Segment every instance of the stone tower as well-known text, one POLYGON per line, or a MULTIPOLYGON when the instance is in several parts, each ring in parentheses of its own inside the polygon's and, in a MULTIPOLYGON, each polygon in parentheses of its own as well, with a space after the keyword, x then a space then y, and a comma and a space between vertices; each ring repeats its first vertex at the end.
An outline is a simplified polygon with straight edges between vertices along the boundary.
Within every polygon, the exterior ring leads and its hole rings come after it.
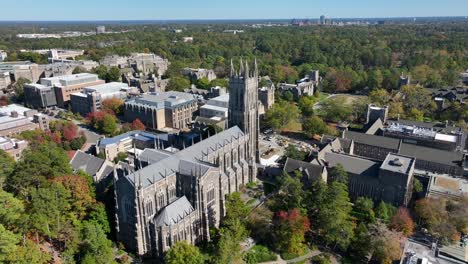
POLYGON ((253 71, 250 70, 247 61, 244 65, 241 58, 239 70, 236 71, 231 60, 231 63, 229 101, 229 127, 238 126, 249 138, 248 150, 246 152, 252 171, 253 179, 256 174, 256 164, 259 160, 258 140, 259 132, 258 105, 258 71, 256 59, 255 61, 253 71))

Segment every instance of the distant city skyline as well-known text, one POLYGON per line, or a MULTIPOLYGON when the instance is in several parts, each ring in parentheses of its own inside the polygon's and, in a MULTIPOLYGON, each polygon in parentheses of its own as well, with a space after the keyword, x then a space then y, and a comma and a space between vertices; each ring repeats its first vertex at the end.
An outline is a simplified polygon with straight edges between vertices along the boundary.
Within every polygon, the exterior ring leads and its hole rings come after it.
POLYGON ((95 21, 102 20, 180 20, 229 19, 283 19, 302 18, 317 19, 322 15, 333 18, 373 18, 398 17, 468 16, 468 0, 448 0, 444 1, 434 0, 394 0, 390 1, 362 0, 294 0, 290 1, 244 0, 227 1, 205 0, 194 1, 190 0, 169 1, 151 0, 137 0, 133 1, 115 0, 83 0, 79 1, 61 0, 18 0, 2 2, 0 12, 0 21, 54 21, 71 20, 82 21, 91 20, 95 21))

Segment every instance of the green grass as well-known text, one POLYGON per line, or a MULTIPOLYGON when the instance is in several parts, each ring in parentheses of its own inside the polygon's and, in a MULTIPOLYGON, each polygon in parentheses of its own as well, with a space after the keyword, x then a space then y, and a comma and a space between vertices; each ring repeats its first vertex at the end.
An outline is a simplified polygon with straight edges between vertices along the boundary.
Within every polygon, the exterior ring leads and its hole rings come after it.
POLYGON ((276 261, 277 259, 277 254, 271 251, 266 247, 262 245, 256 245, 250 249, 245 255, 244 257, 244 261, 249 264, 259 263, 263 262, 276 261))

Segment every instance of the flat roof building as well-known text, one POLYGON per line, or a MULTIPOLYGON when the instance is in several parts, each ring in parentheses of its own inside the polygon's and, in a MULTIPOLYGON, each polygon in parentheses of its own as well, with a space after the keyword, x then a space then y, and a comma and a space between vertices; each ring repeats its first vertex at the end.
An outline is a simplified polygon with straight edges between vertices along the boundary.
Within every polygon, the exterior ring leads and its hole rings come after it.
POLYGON ((46 108, 51 106, 55 106, 57 103, 55 92, 52 86, 47 86, 40 84, 26 84, 24 87, 24 96, 25 104, 29 107, 36 109, 41 108, 46 108))
POLYGON ((98 111, 102 109, 102 101, 112 98, 123 99, 127 98, 128 92, 131 91, 126 83, 111 82, 113 83, 109 83, 103 84, 83 88, 81 92, 70 94, 72 111, 76 113, 80 113, 83 117, 89 113, 98 111))
POLYGON ((0 137, 0 149, 4 151, 14 158, 16 162, 17 161, 21 158, 21 155, 24 149, 28 146, 28 142, 24 140, 20 140, 12 138, 2 137, 0 137))
POLYGON ((0 107, 0 136, 12 136, 20 133, 24 131, 33 130, 37 129, 38 125, 33 122, 33 118, 37 111, 15 104, 11 104, 7 106, 0 107))
POLYGON ((161 129, 165 127, 179 129, 186 129, 192 121, 193 113, 198 110, 198 97, 191 94, 173 91, 166 92, 145 94, 139 97, 133 99, 126 102, 124 108, 124 118, 128 123, 138 118, 145 124, 148 129, 155 130, 161 129))
POLYGON ((96 74, 85 73, 76 74, 56 77, 46 78, 42 78, 40 81, 41 84, 47 86, 53 86, 55 91, 57 101, 57 105, 61 107, 65 107, 70 101, 70 97, 72 93, 80 92, 84 87, 88 87, 105 83, 105 80, 100 80, 96 74))
POLYGON ((225 94, 208 100, 206 104, 200 107, 200 116, 203 117, 208 118, 217 117, 224 118, 224 119, 228 118, 229 96, 229 94, 225 94))

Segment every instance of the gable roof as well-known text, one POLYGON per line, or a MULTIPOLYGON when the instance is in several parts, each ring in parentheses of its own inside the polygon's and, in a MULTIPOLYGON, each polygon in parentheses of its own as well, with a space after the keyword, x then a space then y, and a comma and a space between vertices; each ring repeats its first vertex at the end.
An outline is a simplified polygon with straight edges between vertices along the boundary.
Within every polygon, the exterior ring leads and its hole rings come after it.
POLYGON ((289 158, 287 158, 284 168, 284 171, 288 173, 298 170, 304 173, 308 176, 309 179, 312 179, 321 178, 323 168, 324 167, 317 164, 310 163, 293 159, 289 158))
MULTIPOLYGON (((159 155, 161 151, 153 150, 151 155, 160 152, 156 158, 158 161, 146 167, 126 176, 129 181, 134 184, 135 179, 141 180, 141 186, 145 187, 174 174, 179 171, 189 173, 186 175, 195 175, 188 172, 192 172, 205 173, 214 166, 203 161, 204 157, 217 151, 219 149, 229 144, 245 134, 236 126, 235 126, 199 142, 185 149, 164 158, 163 155, 159 155)), ((150 156, 149 152, 144 156, 150 156)))
POLYGON ((450 151, 416 145, 413 144, 403 143, 400 149, 400 154, 416 158, 416 160, 423 160, 441 164, 444 164, 452 166, 462 166, 464 155, 462 152, 450 151))
POLYGON ((350 131, 346 131, 344 132, 345 138, 353 140, 355 142, 368 145, 381 147, 384 148, 397 150, 399 149, 400 141, 399 139, 368 134, 350 131))
POLYGON ((380 167, 380 163, 368 159, 362 158, 355 156, 339 153, 329 152, 325 154, 325 160, 327 164, 328 162, 328 167, 334 167, 341 164, 346 172, 351 173, 356 175, 369 176, 378 176, 378 171, 380 167))
POLYGON ((74 170, 81 170, 85 171, 88 175, 94 176, 100 169, 103 165, 105 161, 105 160, 85 153, 79 150, 75 153, 75 154, 70 163, 74 170))
POLYGON ((158 227, 165 226, 170 226, 176 224, 194 211, 194 209, 185 196, 183 196, 178 199, 167 206, 158 214, 157 218, 155 218, 154 222, 158 227))

